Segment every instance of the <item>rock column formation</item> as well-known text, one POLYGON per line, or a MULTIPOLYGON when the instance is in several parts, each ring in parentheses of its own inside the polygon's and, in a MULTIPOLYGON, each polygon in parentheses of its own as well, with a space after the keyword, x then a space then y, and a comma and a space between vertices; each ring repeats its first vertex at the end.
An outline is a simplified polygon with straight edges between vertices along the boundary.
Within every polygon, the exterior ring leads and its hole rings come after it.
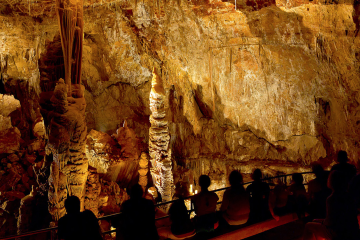
POLYGON ((90 210, 96 215, 94 216, 99 216, 99 198, 101 191, 101 184, 99 180, 99 175, 97 172, 96 168, 90 167, 89 165, 89 174, 87 180, 86 186, 85 201, 85 209, 90 210))
POLYGON ((34 198, 35 193, 33 188, 29 195, 28 195, 21 199, 20 204, 18 221, 17 222, 18 234, 20 234, 31 230, 32 219, 35 201, 34 198))
POLYGON ((149 132, 149 150, 151 165, 151 173, 154 185, 155 185, 161 195, 163 201, 169 201, 172 199, 173 187, 172 160, 171 162, 171 150, 169 147, 170 137, 168 123, 166 119, 165 94, 162 81, 156 72, 155 67, 153 71, 152 86, 150 96, 150 109, 152 113, 150 119, 151 126, 149 132))
POLYGON ((67 194, 79 197, 81 204, 81 210, 84 206, 85 183, 87 179, 88 169, 88 161, 85 157, 85 146, 87 130, 85 119, 85 100, 83 96, 83 90, 79 85, 73 84, 71 97, 67 97, 67 87, 61 78, 55 88, 54 94, 51 98, 54 110, 48 113, 49 131, 49 141, 47 147, 47 152, 53 155, 49 180, 49 190, 48 194, 49 200, 49 210, 55 222, 65 214, 64 204, 67 194))
POLYGON ((145 192, 148 182, 147 173, 148 175, 148 158, 146 153, 142 153, 140 158, 139 165, 139 171, 138 169, 139 175, 139 182, 138 182, 140 186, 142 186, 144 192, 145 192))

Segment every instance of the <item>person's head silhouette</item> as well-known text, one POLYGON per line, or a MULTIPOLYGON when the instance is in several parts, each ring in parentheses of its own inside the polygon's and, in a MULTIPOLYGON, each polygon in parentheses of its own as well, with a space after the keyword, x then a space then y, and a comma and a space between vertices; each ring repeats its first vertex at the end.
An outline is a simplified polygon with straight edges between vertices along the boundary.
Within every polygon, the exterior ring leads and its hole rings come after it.
POLYGON ((78 197, 76 196, 69 196, 65 201, 65 208, 68 214, 75 214, 80 212, 80 201, 78 197))
POLYGON ((255 181, 261 181, 262 175, 262 173, 260 169, 255 169, 252 175, 252 179, 255 181))
POLYGON ((201 175, 199 178, 199 184, 201 188, 202 191, 205 191, 209 189, 207 188, 211 185, 211 181, 209 177, 210 176, 205 175, 201 175))
POLYGON ((339 163, 345 164, 344 163, 348 162, 348 159, 347 152, 342 150, 338 152, 338 159, 337 159, 339 163))
POLYGON ((238 171, 236 170, 234 170, 230 173, 229 178, 230 185, 234 187, 235 186, 240 186, 243 182, 243 178, 242 174, 238 171))
POLYGON ((312 166, 312 170, 316 177, 319 178, 323 176, 324 172, 324 170, 322 166, 320 165, 322 164, 317 163, 313 163, 312 166))
POLYGON ((133 199, 138 199, 142 198, 143 194, 143 190, 141 186, 139 184, 135 184, 131 187, 130 192, 130 198, 133 199))
POLYGON ((292 174, 292 179, 295 184, 299 185, 303 184, 303 177, 301 173, 296 173, 292 174))

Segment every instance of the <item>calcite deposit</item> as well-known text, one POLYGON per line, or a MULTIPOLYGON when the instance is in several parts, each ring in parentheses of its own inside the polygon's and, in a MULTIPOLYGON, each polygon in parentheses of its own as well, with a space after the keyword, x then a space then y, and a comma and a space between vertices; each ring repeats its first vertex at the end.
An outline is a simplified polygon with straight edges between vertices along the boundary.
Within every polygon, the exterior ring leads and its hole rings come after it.
POLYGON ((141 187, 142 187, 144 192, 147 192, 144 190, 146 190, 148 183, 149 162, 148 157, 146 153, 142 153, 139 162, 139 171, 138 169, 139 175, 139 180, 138 182, 141 187))
POLYGON ((88 173, 88 161, 85 157, 85 149, 87 129, 85 121, 85 100, 83 97, 83 89, 78 85, 73 85, 71 97, 68 97, 66 83, 61 79, 56 86, 53 95, 50 100, 53 105, 53 110, 48 112, 45 108, 42 112, 47 112, 47 120, 49 124, 49 141, 47 145, 48 152, 53 155, 53 161, 51 164, 49 198, 49 211, 54 217, 55 222, 65 214, 64 204, 67 194, 79 197, 82 210, 84 206, 85 185, 88 173))
POLYGON ((137 170, 139 168, 138 164, 140 152, 144 145, 140 143, 140 139, 138 139, 134 131, 125 124, 116 131, 116 133, 111 136, 105 133, 94 130, 90 131, 87 137, 86 155, 89 160, 89 165, 97 169, 97 172, 101 175, 104 180, 118 182, 123 187, 127 187, 135 183, 138 175, 137 170))
POLYGON ((20 202, 19 213, 17 224, 18 231, 16 232, 19 234, 27 232, 31 230, 33 230, 32 229, 31 225, 33 224, 32 219, 33 221, 33 215, 34 215, 33 211, 35 208, 35 204, 36 204, 34 195, 36 194, 32 188, 32 191, 26 196, 22 198, 20 202))
POLYGON ((96 168, 90 167, 90 165, 88 170, 89 172, 86 184, 86 188, 84 206, 85 209, 90 210, 96 215, 94 216, 99 216, 99 198, 101 191, 101 186, 99 178, 99 176, 97 173, 96 168))
POLYGON ((9 153, 13 153, 20 149, 21 133, 17 127, 12 125, 11 118, 10 114, 20 108, 20 102, 12 96, 0 94, 0 154, 9 153))
POLYGON ((168 123, 166 116, 166 98, 162 80, 154 67, 153 73, 152 86, 150 94, 150 109, 152 113, 150 119, 151 126, 149 130, 149 151, 151 166, 151 173, 154 185, 161 195, 163 201, 171 201, 174 191, 172 163, 172 158, 170 144, 170 137, 168 123))
MULTIPOLYGON (((35 177, 42 193, 47 191, 52 158, 62 166, 70 164, 64 171, 71 191, 80 192, 86 189, 80 186, 97 184, 97 173, 101 187, 99 215, 117 210, 121 201, 114 196, 139 179, 145 184, 145 172, 142 168, 140 153, 149 153, 152 179, 148 179, 147 186, 156 185, 164 200, 170 200, 173 186, 178 182, 187 187, 195 183, 201 174, 209 175, 213 183, 211 189, 228 185, 227 177, 234 168, 248 175, 254 167, 260 167, 266 176, 310 170, 311 162, 319 161, 327 168, 333 164, 339 150, 347 150, 350 161, 359 166, 360 143, 360 78, 359 70, 360 64, 360 5, 355 1, 332 1, 260 0, 235 1, 207 0, 116 0, 84 0, 84 13, 82 75, 83 97, 68 97, 68 108, 79 108, 74 121, 80 121, 74 127, 80 140, 86 133, 85 122, 90 135, 79 142, 71 141, 72 133, 60 145, 56 141, 64 138, 50 137, 48 113, 54 110, 50 99, 57 81, 65 77, 63 53, 54 3, 50 1, 0 1, 0 94, 11 100, 11 112, 5 113, 0 98, 0 181, 6 193, 3 202, 28 194, 35 177), (56 153, 44 159, 44 143, 49 136, 49 143, 64 151, 74 144, 74 155, 64 161, 56 153), (87 140, 86 155, 90 163, 97 171, 91 169, 89 177, 86 160, 80 152, 87 140), (152 77, 163 82, 157 89, 152 86, 152 77), (158 74, 151 74, 154 66, 158 74), (16 165, 16 173, 10 170, 16 165), (126 119, 127 126, 121 127, 126 119), (29 169, 35 169, 31 176, 29 169), (108 195, 103 192, 112 189, 108 195), (40 115, 39 102, 42 107, 40 115)), ((5 211, 0 213, 0 219, 10 218, 0 230, 17 222, 15 215, 5 211)), ((85 198, 93 201, 97 195, 96 191, 85 198)), ((63 128, 52 129, 63 137, 63 128)), ((82 88, 73 84, 74 90, 82 88)))

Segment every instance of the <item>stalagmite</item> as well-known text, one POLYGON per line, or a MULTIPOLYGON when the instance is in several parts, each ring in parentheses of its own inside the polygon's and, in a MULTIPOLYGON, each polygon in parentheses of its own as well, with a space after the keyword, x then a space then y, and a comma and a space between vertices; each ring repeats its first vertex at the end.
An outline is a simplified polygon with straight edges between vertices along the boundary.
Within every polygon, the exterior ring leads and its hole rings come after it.
POLYGON ((49 131, 49 141, 47 145, 47 152, 53 155, 49 180, 50 189, 48 194, 49 198, 49 210, 55 221, 64 215, 64 201, 68 194, 77 196, 80 200, 83 208, 85 189, 85 184, 87 179, 88 169, 88 161, 85 157, 85 148, 87 129, 85 119, 85 100, 83 94, 83 90, 80 85, 74 84, 73 87, 72 97, 67 97, 67 87, 61 78, 55 88, 54 94, 51 98, 54 110, 48 113, 49 131))
POLYGON ((99 198, 101 191, 101 184, 99 180, 99 175, 97 172, 96 168, 90 167, 89 165, 89 174, 87 180, 86 187, 85 200, 85 204, 84 202, 85 209, 90 210, 97 216, 99 215, 99 198))
POLYGON ((148 175, 148 157, 146 153, 142 153, 140 158, 139 165, 139 171, 138 169, 139 175, 139 185, 143 187, 144 193, 148 183, 147 173, 148 175))
POLYGON ((163 202, 172 200, 173 186, 173 178, 172 169, 171 150, 169 147, 170 136, 169 132, 168 123, 166 119, 165 94, 162 81, 154 67, 153 73, 152 86, 150 94, 150 109, 152 113, 150 120, 151 126, 149 132, 149 150, 151 165, 151 174, 155 185, 162 197, 163 202))
POLYGON ((18 234, 20 234, 31 230, 31 226, 32 222, 31 222, 33 214, 34 206, 35 203, 34 198, 35 193, 33 188, 32 187, 32 191, 26 196, 21 199, 20 204, 18 221, 17 222, 18 234))

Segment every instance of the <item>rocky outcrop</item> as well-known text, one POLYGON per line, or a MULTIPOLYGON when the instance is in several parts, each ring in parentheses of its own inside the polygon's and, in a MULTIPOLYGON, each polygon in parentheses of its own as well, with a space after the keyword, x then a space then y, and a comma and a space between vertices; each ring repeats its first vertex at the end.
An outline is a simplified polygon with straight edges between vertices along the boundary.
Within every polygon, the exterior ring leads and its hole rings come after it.
POLYGON ((119 185, 115 182, 103 180, 102 179, 100 180, 101 186, 101 192, 100 194, 98 204, 99 202, 99 211, 101 215, 106 215, 120 212, 120 207, 123 202, 129 199, 129 197, 125 190, 119 187, 119 185))
POLYGON ((138 139, 134 130, 128 127, 127 123, 128 122, 124 121, 123 126, 117 129, 115 134, 111 135, 118 143, 121 147, 121 155, 123 158, 127 158, 129 160, 136 160, 139 158, 141 150, 141 143, 140 139, 138 139))
POLYGON ((0 94, 0 154, 7 154, 17 152, 20 148, 21 134, 18 128, 12 125, 11 113, 21 108, 20 107, 20 101, 16 99, 12 96, 0 94))
POLYGON ((170 137, 167 119, 166 118, 166 97, 161 78, 156 72, 154 67, 153 73, 152 86, 150 94, 150 109, 152 113, 150 120, 151 126, 149 130, 149 151, 151 166, 151 173, 154 185, 155 185, 161 195, 163 201, 171 201, 174 188, 172 168, 172 159, 170 145, 170 137))
POLYGON ((118 182, 123 187, 127 187, 135 183, 138 175, 137 173, 139 157, 140 153, 144 146, 136 135, 133 129, 129 128, 125 123, 124 126, 117 129, 116 133, 111 136, 105 133, 93 130, 90 131, 87 137, 86 155, 89 160, 89 165, 97 169, 97 171, 105 180, 118 182))
POLYGON ((111 165, 115 165, 120 162, 121 151, 120 147, 114 139, 109 135, 105 133, 95 130, 91 130, 87 136, 86 152, 86 156, 89 161, 89 165, 97 169, 97 172, 106 174, 111 166, 111 165))

